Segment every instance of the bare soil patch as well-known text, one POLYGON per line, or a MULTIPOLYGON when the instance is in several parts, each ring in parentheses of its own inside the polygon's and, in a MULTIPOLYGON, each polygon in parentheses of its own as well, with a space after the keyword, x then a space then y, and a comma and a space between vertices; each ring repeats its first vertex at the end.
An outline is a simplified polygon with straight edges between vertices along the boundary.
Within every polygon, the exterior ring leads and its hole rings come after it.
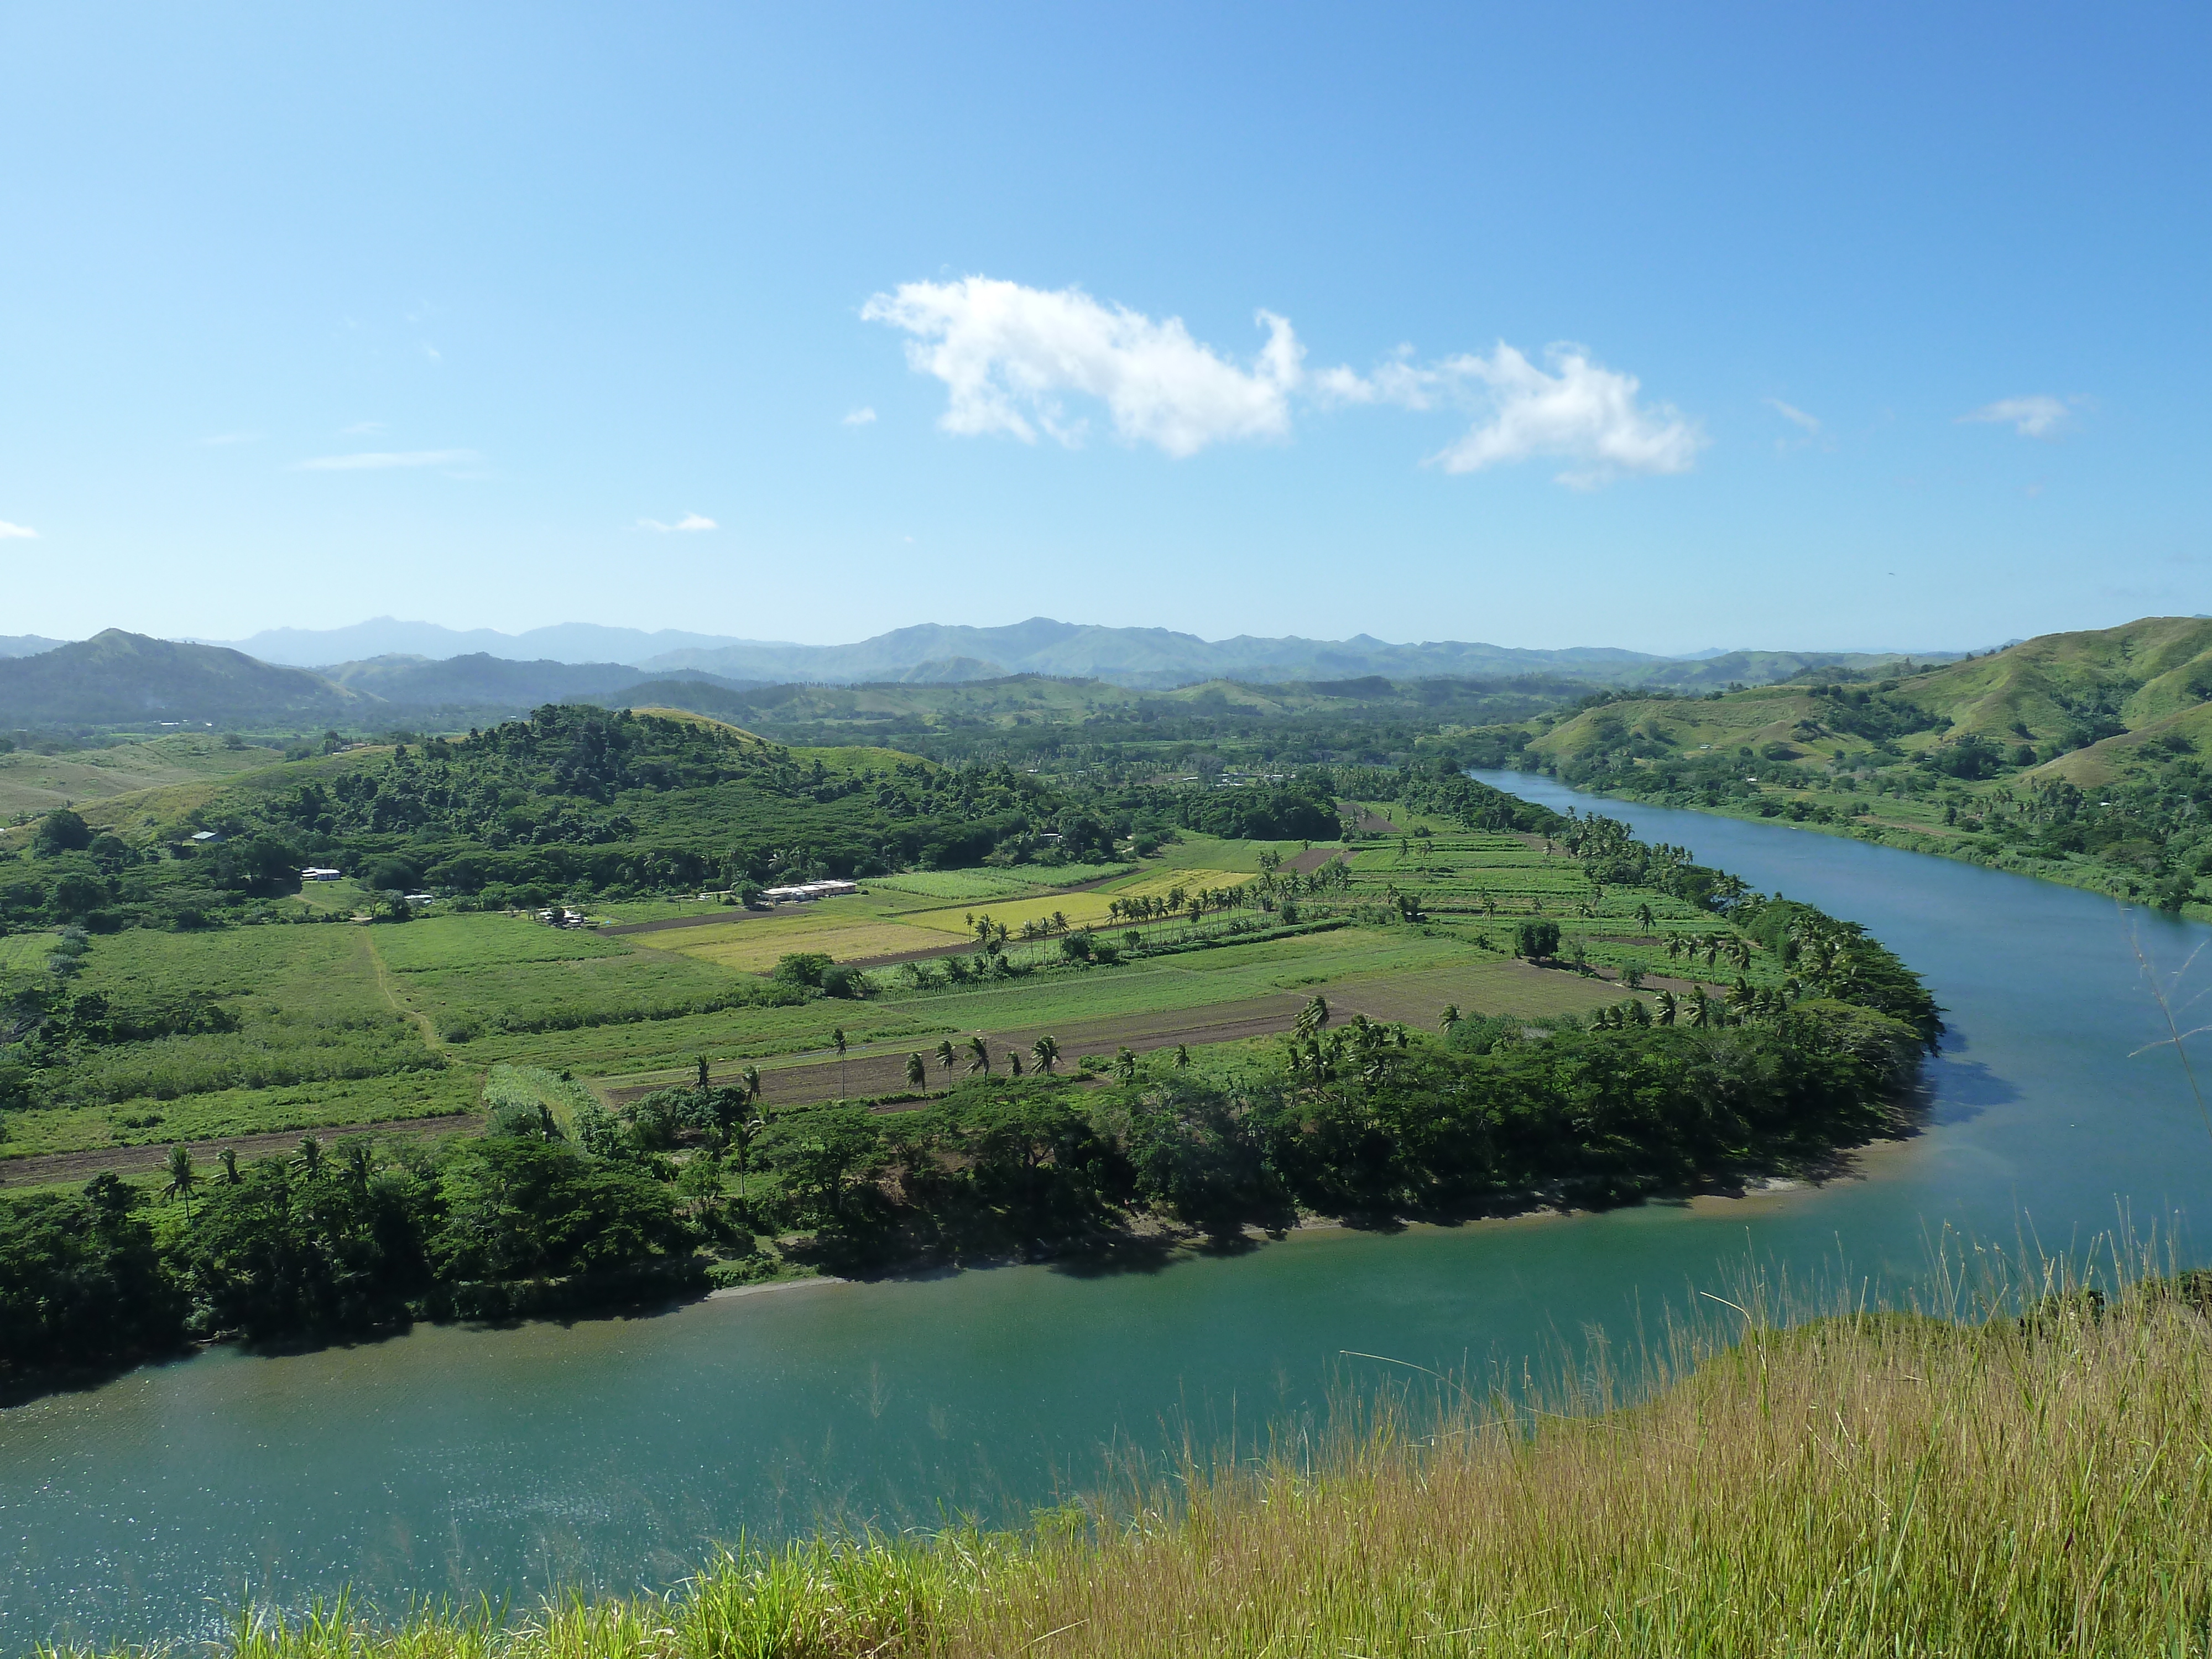
MULTIPOLYGON (((242 1160, 295 1148, 303 1134, 313 1133, 327 1141, 359 1136, 422 1138, 472 1130, 483 1122, 483 1114, 469 1113, 434 1117, 307 1128, 187 1142, 197 1164, 213 1164, 223 1147, 234 1147, 242 1160)), ((156 1171, 166 1164, 171 1143, 162 1143, 46 1155, 0 1161, 0 1187, 58 1184, 86 1179, 108 1170, 125 1176, 156 1171)))
POLYGON ((1313 873, 1332 862, 1346 859, 1349 856, 1345 849, 1339 848, 1316 848, 1304 851, 1285 861, 1285 868, 1297 874, 1305 875, 1313 873))

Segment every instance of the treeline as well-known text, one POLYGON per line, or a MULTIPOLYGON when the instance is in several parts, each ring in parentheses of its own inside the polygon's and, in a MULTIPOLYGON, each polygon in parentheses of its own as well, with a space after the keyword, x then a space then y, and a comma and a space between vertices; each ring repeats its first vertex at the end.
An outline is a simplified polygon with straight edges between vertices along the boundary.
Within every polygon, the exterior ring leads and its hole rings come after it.
POLYGON ((616 898, 690 888, 972 866, 987 860, 1084 862, 1108 858, 1119 842, 1153 843, 1181 829, 1262 838, 1322 838, 1336 833, 1326 774, 1284 790, 1214 791, 1053 781, 1003 764, 952 768, 891 757, 842 768, 726 727, 586 707, 547 706, 531 716, 450 741, 432 738, 378 757, 331 756, 282 790, 234 793, 184 818, 150 844, 95 830, 67 808, 47 815, 26 850, 0 863, 0 927, 78 925, 97 933, 131 926, 186 928, 259 913, 311 864, 337 868, 380 892, 423 890, 489 906, 536 905, 580 893, 616 898))

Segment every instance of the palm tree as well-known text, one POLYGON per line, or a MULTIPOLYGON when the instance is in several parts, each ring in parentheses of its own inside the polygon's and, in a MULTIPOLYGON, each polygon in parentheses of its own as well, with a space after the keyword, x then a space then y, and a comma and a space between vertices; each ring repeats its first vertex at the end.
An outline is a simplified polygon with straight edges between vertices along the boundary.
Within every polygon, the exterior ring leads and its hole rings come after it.
POLYGON ((1656 1024, 1663 1027, 1670 1027, 1674 1024, 1677 1012, 1677 999, 1671 990, 1662 989, 1657 994, 1656 1024))
POLYGON ((847 1035, 842 1027, 834 1029, 830 1040, 839 1059, 840 1069, 840 1099, 847 1095, 845 1056, 848 1045, 847 1035))
POLYGON ((1023 1075, 1023 1069, 1021 1055, 1019 1050, 1009 1048, 1007 1058, 1011 1076, 1018 1078, 1023 1075))
POLYGON ((949 1037, 941 1041, 934 1052, 943 1069, 950 1072, 956 1065, 956 1050, 949 1037))
POLYGON ((185 1205, 188 1224, 191 1214, 190 1200, 191 1189, 201 1180, 194 1168, 189 1148, 180 1144, 173 1146, 168 1154, 166 1167, 168 1182, 164 1192, 165 1197, 182 1199, 185 1205))
POLYGON ((1636 914, 1640 931, 1648 937, 1651 932, 1655 918, 1651 907, 1647 902, 1639 903, 1636 914))
POLYGON ((1054 1036, 1048 1034, 1040 1036, 1031 1046, 1032 1057, 1039 1071, 1048 1075, 1054 1072, 1060 1056, 1060 1047, 1054 1036))
POLYGON ((1066 931, 1068 925, 1063 911, 1056 910, 1051 915, 1051 921, 1054 930, 1063 933, 1066 931))
POLYGON ((1137 1058, 1133 1052, 1125 1045, 1118 1049, 1114 1063, 1115 1070, 1118 1079, 1125 1085, 1133 1082, 1137 1071, 1137 1058))
POLYGON ((987 1076, 991 1073, 992 1064, 988 1045, 984 1037, 979 1034, 970 1036, 966 1046, 970 1057, 967 1068, 970 1076, 979 1073, 987 1076))
POLYGON ((1325 998, 1317 994, 1303 1007, 1294 1021, 1294 1029, 1300 1036, 1310 1038, 1328 1024, 1329 1010, 1325 998))
POLYGON ((1439 1020, 1439 1030, 1448 1035, 1457 1024, 1462 1023, 1463 1016, 1456 1004, 1447 1004, 1439 1020))
POLYGON ((757 1066, 748 1066, 740 1073, 740 1079, 749 1101, 757 1102, 760 1100, 763 1093, 762 1076, 757 1066))
POLYGON ((709 1086, 709 1061, 703 1054, 695 1057, 696 1073, 695 1086, 702 1091, 709 1086))
MULTIPOLYGON (((358 1194, 365 1195, 376 1170, 373 1143, 364 1136, 345 1141, 342 1148, 340 1167, 346 1182, 358 1194)), ((545 1111, 541 1103, 541 1114, 545 1111)))
POLYGON ((910 1087, 919 1089, 924 1087, 927 1082, 927 1066, 922 1055, 917 1052, 909 1054, 907 1058, 905 1071, 906 1080, 910 1087))
POLYGON ((1679 959, 1683 948, 1683 942, 1680 935, 1670 934, 1666 943, 1666 953, 1670 960, 1679 959))
POLYGON ((1687 1023, 1691 1029, 1701 1030, 1709 1028, 1711 1022, 1711 1000, 1702 984, 1694 984, 1692 991, 1687 1023))
POLYGON ((323 1146, 318 1137, 311 1133, 302 1137, 297 1154, 292 1161, 292 1167, 311 1182, 319 1178, 325 1169, 325 1158, 323 1146))
POLYGON ((1187 1044, 1179 1043, 1176 1050, 1174 1064, 1177 1069, 1188 1069, 1191 1064, 1191 1057, 1187 1044))
POLYGON ((238 1170, 238 1154, 235 1147, 224 1147, 218 1155, 218 1159, 223 1168, 225 1183, 230 1185, 239 1185, 242 1179, 238 1170))

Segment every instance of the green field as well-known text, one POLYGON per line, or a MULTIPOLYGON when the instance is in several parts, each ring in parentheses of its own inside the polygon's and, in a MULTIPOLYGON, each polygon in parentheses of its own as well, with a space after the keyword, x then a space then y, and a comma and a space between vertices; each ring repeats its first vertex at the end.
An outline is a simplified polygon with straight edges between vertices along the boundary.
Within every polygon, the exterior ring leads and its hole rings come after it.
MULTIPOLYGON (((902 1055, 967 1033, 1065 1031, 1103 1047, 1146 1047, 1146 1032, 1218 1025, 1237 1051, 1316 992, 1374 1017, 1431 1029, 1444 1008, 1534 1018, 1579 1012, 1621 998, 1623 972, 1638 969, 1652 986, 1778 982, 1779 966, 1756 956, 1746 969, 1668 957, 1668 937, 1711 939, 1716 918, 1660 894, 1593 886, 1579 861, 1536 836, 1478 832, 1399 809, 1391 821, 1406 834, 1355 844, 1347 880, 1299 883, 1300 932, 1252 906, 1126 926, 1107 921, 1115 900, 1237 887, 1258 878, 1264 854, 1295 858, 1303 847, 1190 836, 1090 893, 1049 893, 988 870, 886 878, 860 895, 764 915, 708 911, 706 923, 619 936, 546 927, 526 917, 485 911, 374 926, 347 922, 171 933, 135 929, 91 939, 75 985, 123 1010, 167 1007, 191 994, 219 1006, 237 1027, 87 1046, 48 1104, 9 1115, 10 1157, 473 1110, 491 1071, 543 1082, 564 1072, 599 1092, 688 1076, 698 1056, 769 1070, 817 1065, 840 1028, 855 1055, 902 1055), (816 951, 848 963, 968 946, 984 913, 1013 930, 999 976, 953 981, 939 962, 872 969, 866 1000, 799 999, 763 976, 781 955, 816 951), (1108 942, 1139 941, 1138 954, 1112 965, 1069 961, 1060 929, 1024 942, 1018 928, 1054 915, 1108 942), (1537 916, 1559 921, 1565 972, 1514 961, 1515 928, 1537 916), (945 899, 961 884, 989 889, 990 900, 945 899)), ((22 973, 40 974, 54 934, 0 940, 22 973)))

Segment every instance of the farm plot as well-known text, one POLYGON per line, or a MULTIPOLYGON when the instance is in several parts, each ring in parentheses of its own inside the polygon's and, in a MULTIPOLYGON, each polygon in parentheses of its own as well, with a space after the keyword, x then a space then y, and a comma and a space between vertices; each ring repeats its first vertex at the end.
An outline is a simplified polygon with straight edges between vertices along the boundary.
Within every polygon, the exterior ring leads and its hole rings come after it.
POLYGON ((1116 902, 1147 897, 1165 902, 1172 893, 1232 887, 1251 878, 1249 875, 1233 871, 1201 867, 1168 871, 1150 870, 1137 878, 1091 890, 987 904, 911 912, 901 918, 915 927, 958 934, 973 933, 976 921, 987 914, 993 921, 1018 931, 1025 923, 1041 921, 1074 927, 1107 926, 1115 919, 1116 902))
POLYGON ((710 925, 634 936, 641 948, 694 958, 726 970, 755 973, 766 971, 787 953, 819 953, 842 962, 879 959, 944 949, 949 942, 943 931, 887 918, 863 899, 830 900, 795 915, 763 918, 722 926, 710 925))
POLYGON ((116 1017, 155 1026, 194 1003, 216 1005, 236 1030, 203 1030, 101 1046, 78 1055, 64 1075, 55 1105, 110 1105, 242 1089, 280 1088, 319 1079, 357 1079, 441 1066, 413 1019, 395 1006, 380 985, 364 931, 348 925, 253 928, 174 935, 136 929, 96 941, 87 956, 77 993, 102 995, 116 1017))

